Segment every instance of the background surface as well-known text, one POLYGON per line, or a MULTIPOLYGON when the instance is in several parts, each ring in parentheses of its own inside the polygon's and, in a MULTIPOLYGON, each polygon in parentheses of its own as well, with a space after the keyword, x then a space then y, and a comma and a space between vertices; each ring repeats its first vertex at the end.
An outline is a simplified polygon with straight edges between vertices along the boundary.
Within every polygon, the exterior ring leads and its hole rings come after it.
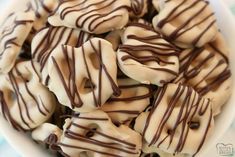
MULTIPOLYGON (((222 143, 222 144, 226 145, 230 144, 232 147, 233 155, 227 156, 230 157, 235 157, 235 120, 234 122, 230 128, 223 137, 219 140, 218 144, 222 143)), ((4 138, 0 135, 0 157, 20 157, 14 149, 6 142, 4 138)), ((235 18, 235 0, 224 0, 230 9, 233 12, 234 16, 234 20, 235 18)), ((214 157, 222 157, 222 155, 220 155, 216 146, 217 145, 213 146, 210 154, 214 157)), ((2 10, 10 0, 0 0, 0 10, 2 10)))

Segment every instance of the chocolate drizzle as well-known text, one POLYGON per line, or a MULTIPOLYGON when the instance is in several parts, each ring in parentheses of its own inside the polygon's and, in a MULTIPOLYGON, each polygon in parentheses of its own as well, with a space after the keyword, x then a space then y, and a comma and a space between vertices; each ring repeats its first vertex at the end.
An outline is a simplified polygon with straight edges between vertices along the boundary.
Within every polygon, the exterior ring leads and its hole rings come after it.
POLYGON ((150 121, 153 121, 152 118, 154 114, 158 111, 158 109, 161 105, 163 99, 169 98, 167 106, 163 115, 158 125, 160 125, 156 129, 156 131, 149 142, 149 146, 156 145, 154 146, 160 147, 164 141, 168 141, 169 138, 169 143, 168 148, 171 147, 174 136, 175 137, 177 128, 182 125, 180 133, 179 138, 178 142, 175 147, 175 153, 180 153, 184 149, 185 143, 189 137, 188 134, 191 129, 199 128, 200 126, 199 122, 193 122, 194 117, 198 116, 203 118, 204 115, 209 112, 209 116, 208 120, 203 121, 206 123, 206 127, 201 136, 201 141, 198 147, 195 151, 195 155, 201 148, 207 136, 210 127, 212 122, 213 117, 209 99, 204 99, 199 95, 190 87, 179 84, 177 88, 174 90, 174 94, 170 96, 166 96, 168 90, 173 90, 170 85, 159 88, 152 108, 147 118, 143 133, 143 137, 145 137, 147 131, 150 126, 150 121), (173 127, 169 129, 168 134, 164 139, 160 138, 165 128, 169 119, 172 115, 172 113, 176 107, 180 109, 179 110, 175 123, 173 127), (193 126, 192 128, 192 124, 194 124, 193 126))
MULTIPOLYGON (((121 60, 123 61, 130 60, 128 59, 134 60, 142 64, 146 64, 149 62, 156 62, 160 65, 165 64, 173 65, 177 63, 169 61, 168 61, 167 57, 173 56, 177 56, 180 50, 173 45, 165 41, 161 35, 157 32, 150 26, 140 23, 132 23, 128 25, 128 27, 132 27, 138 29, 143 29, 140 31, 147 31, 152 33, 152 35, 148 36, 139 36, 134 33, 129 33, 131 34, 127 35, 127 40, 135 40, 139 42, 141 42, 141 44, 135 45, 130 45, 124 42, 124 44, 119 47, 119 51, 127 53, 126 55, 122 56, 121 60), (151 53, 149 54, 151 55, 146 55, 144 56, 139 54, 144 51, 151 53)), ((178 73, 172 70, 166 68, 165 69, 163 65, 161 68, 148 67, 151 69, 158 71, 162 71, 170 74, 176 76, 178 75, 178 73)))
MULTIPOLYGON (((8 73, 8 78, 4 78, 8 80, 10 84, 11 88, 12 89, 9 89, 12 95, 11 98, 11 102, 16 104, 18 107, 20 117, 22 122, 25 126, 24 128, 31 129, 32 129, 30 124, 34 124, 35 126, 35 122, 33 119, 32 115, 29 111, 29 104, 28 99, 31 99, 30 103, 36 105, 39 113, 40 113, 44 116, 46 116, 51 113, 50 112, 46 107, 42 100, 42 99, 39 94, 36 98, 34 93, 30 90, 29 83, 31 81, 24 77, 24 74, 17 68, 20 68, 16 65, 14 69, 8 73)), ((4 95, 4 91, 2 91, 1 97, 1 101, 3 115, 7 115, 8 118, 4 117, 12 124, 15 129, 20 130, 18 129, 23 130, 22 127, 18 127, 21 125, 14 120, 10 114, 8 106, 10 106, 13 104, 6 104, 6 101, 3 95, 4 95)), ((32 76, 33 74, 37 76, 37 72, 33 72, 30 70, 35 70, 35 69, 34 65, 33 67, 25 67, 28 73, 29 71, 32 76)), ((32 61, 29 65, 33 65, 32 61)), ((25 64, 23 63, 16 63, 19 64, 25 64)), ((40 80, 39 77, 38 80, 40 80)))
MULTIPOLYGON (((72 149, 78 149, 83 150, 80 152, 87 151, 91 151, 102 155, 106 155, 114 157, 124 157, 130 155, 135 155, 139 154, 135 144, 128 141, 125 141, 102 132, 98 129, 87 127, 79 124, 72 120, 71 124, 68 126, 64 132, 64 136, 69 139, 73 140, 77 140, 82 144, 78 145, 73 145, 61 142, 58 143, 58 146, 63 147, 68 147, 72 149), (74 129, 79 129, 83 130, 91 135, 91 136, 87 137, 86 134, 82 134, 74 131, 74 129), (99 136, 105 139, 106 140, 101 140, 96 138, 94 138, 98 136, 99 136), (111 151, 109 152, 101 150, 104 149, 108 149, 113 150, 113 152, 111 151), (92 145, 96 145, 96 149, 93 148, 92 145), (90 144, 90 147, 85 146, 90 144), (106 141, 111 141, 109 142, 104 142, 106 141)), ((94 121, 96 121, 96 118, 93 118, 94 121)), ((108 123, 108 118, 107 121, 108 123)))
POLYGON ((22 127, 15 121, 13 117, 12 117, 7 104, 4 97, 4 92, 2 91, 0 91, 0 99, 1 111, 4 118, 9 122, 10 122, 10 123, 14 129, 21 131, 27 131, 22 127))
POLYGON ((203 96, 204 95, 213 90, 215 90, 224 82, 231 77, 231 72, 228 65, 226 59, 225 61, 223 57, 221 60, 218 56, 217 51, 212 52, 203 47, 204 48, 195 48, 188 52, 183 52, 187 54, 182 54, 182 57, 180 57, 181 66, 180 69, 180 75, 172 82, 176 83, 180 83, 187 84, 193 87, 197 92, 203 96), (217 62, 210 70, 208 70, 207 74, 200 78, 196 77, 198 76, 202 73, 206 66, 211 64, 212 60, 217 62), (191 81, 198 79, 198 82, 193 81, 192 85, 191 81), (203 83, 205 80, 207 84, 203 85, 203 83), (223 70, 220 69, 223 68, 223 70))
MULTIPOLYGON (((8 15, 8 16, 3 23, 1 27, 2 27, 2 29, 0 33, 0 42, 1 44, 4 43, 2 49, 0 53, 0 60, 4 54, 7 48, 8 49, 12 47, 12 45, 19 47, 22 46, 20 45, 22 44, 17 42, 18 36, 14 36, 9 38, 9 36, 11 36, 15 32, 17 28, 23 25, 24 26, 28 25, 33 23, 33 20, 17 20, 17 16, 16 13, 12 13, 8 15), (12 23, 9 23, 8 25, 9 20, 10 20, 13 19, 12 23)), ((15 52, 18 53, 20 52, 15 52)), ((17 33, 18 35, 18 32, 17 33)))
MULTIPOLYGON (((169 35, 167 35, 169 40, 173 41, 175 40, 184 34, 187 33, 196 27, 201 26, 199 25, 207 23, 206 24, 199 34, 197 34, 192 42, 192 45, 197 45, 197 44, 209 30, 210 29, 215 25, 216 21, 214 17, 214 13, 210 13, 192 25, 192 21, 194 20, 203 14, 205 14, 206 10, 208 10, 209 4, 209 2, 204 0, 199 0, 193 1, 187 5, 186 3, 190 2, 187 0, 181 0, 168 14, 165 18, 161 19, 157 24, 157 27, 161 29, 168 23, 172 22, 176 19, 181 18, 186 14, 190 12, 197 7, 198 7, 197 11, 193 11, 193 14, 188 18, 181 24, 169 35)), ((165 3, 167 3, 171 2, 170 0, 165 3)))
MULTIPOLYGON (((79 47, 92 36, 88 35, 90 34, 81 31, 68 28, 64 27, 47 27, 43 29, 38 33, 41 36, 42 33, 44 35, 40 38, 41 37, 37 37, 33 40, 40 40, 35 42, 39 42, 35 44, 37 45, 33 45, 32 50, 32 56, 36 61, 40 63, 41 67, 41 72, 43 71, 46 65, 48 59, 50 55, 55 48, 60 45, 68 45, 72 46, 79 47)), ((48 85, 49 77, 47 76, 43 83, 48 85)))
POLYGON ((46 26, 47 21, 47 17, 52 13, 57 4, 55 0, 53 3, 53 6, 52 4, 48 4, 51 6, 47 6, 46 2, 48 1, 46 0, 30 0, 30 2, 28 4, 29 8, 28 11, 31 10, 33 10, 36 17, 35 23, 32 28, 30 34, 34 36, 37 32, 40 29, 46 26))
MULTIPOLYGON (((82 55, 82 59, 84 62, 86 71, 90 85, 95 107, 100 107, 102 104, 102 81, 103 75, 106 75, 113 90, 113 94, 117 96, 120 95, 120 90, 111 76, 102 60, 102 44, 100 40, 98 40, 98 47, 94 46, 97 44, 92 42, 92 40, 88 40, 89 43, 96 56, 99 66, 99 72, 97 78, 92 78, 92 77, 87 61, 86 49, 85 48, 83 44, 80 48, 82 55), (98 80, 98 94, 97 96, 95 90, 97 90, 92 83, 91 80, 98 80)), ((83 103, 80 96, 79 92, 78 87, 75 80, 76 75, 75 54, 77 52, 74 47, 69 47, 71 48, 69 51, 67 46, 62 46, 62 50, 64 57, 65 63, 66 64, 62 66, 67 66, 69 71, 69 76, 67 81, 64 77, 64 76, 63 72, 61 68, 54 57, 52 55, 52 60, 55 68, 60 78, 60 80, 63 85, 63 87, 69 99, 71 104, 71 108, 74 109, 75 107, 80 108, 83 106, 83 103)))
POLYGON ((63 2, 59 4, 59 6, 55 12, 59 12, 59 16, 61 20, 64 20, 69 17, 69 15, 73 14, 73 16, 77 16, 75 20, 74 19, 75 23, 74 25, 78 28, 83 28, 87 27, 87 31, 90 32, 94 32, 97 28, 98 30, 101 25, 104 25, 104 23, 109 22, 117 18, 121 19, 124 15, 124 13, 120 13, 120 10, 126 10, 128 14, 128 9, 129 11, 131 7, 127 6, 123 1, 121 5, 117 3, 116 0, 101 0, 97 2, 90 0, 87 1, 85 0, 82 1, 76 1, 78 2, 72 1, 63 1, 63 2), (78 14, 76 15, 73 13, 77 12, 78 14))
POLYGON ((131 85, 120 85, 119 88, 121 91, 127 89, 136 88, 140 87, 147 88, 149 92, 143 95, 139 95, 131 97, 124 97, 126 98, 120 97, 111 97, 108 101, 108 102, 123 101, 134 101, 143 99, 148 98, 150 98, 152 96, 152 92, 150 87, 149 85, 139 84, 135 84, 131 85))

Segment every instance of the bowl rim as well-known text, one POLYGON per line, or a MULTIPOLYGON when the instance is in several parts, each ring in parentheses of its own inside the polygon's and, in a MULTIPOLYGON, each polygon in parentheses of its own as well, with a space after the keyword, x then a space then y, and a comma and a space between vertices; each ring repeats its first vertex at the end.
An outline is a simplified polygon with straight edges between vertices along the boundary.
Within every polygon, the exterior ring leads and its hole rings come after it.
MULTIPOLYGON (((0 133, 13 148, 21 155, 25 157, 31 157, 33 153, 35 157, 49 157, 53 156, 44 151, 45 150, 40 147, 34 142, 28 138, 25 134, 18 132, 11 128, 11 127, 1 115, 0 117, 0 133), (22 141, 24 141, 23 143, 22 145, 22 141)), ((197 155, 198 157, 207 156, 210 154, 207 154, 212 147, 225 133, 229 128, 233 121, 235 116, 235 105, 232 104, 235 103, 235 86, 232 84, 232 94, 226 105, 224 105, 222 109, 222 113, 215 118, 215 130, 214 132, 197 155)), ((230 61, 231 61, 231 58, 235 58, 235 52, 233 55, 232 51, 235 51, 235 39, 229 39, 235 36, 235 19, 223 0, 209 0, 212 7, 215 13, 217 18, 217 22, 221 31, 224 36, 226 41, 229 46, 230 50, 230 61), (221 18, 225 16, 227 18, 221 18), (226 25, 223 23, 226 22, 226 25), (220 28, 225 27, 222 29, 220 28)), ((9 2, 8 7, 7 6, 0 12, 4 12, 1 17, 2 17, 10 10, 10 6, 16 5, 16 3, 22 3, 22 1, 13 0, 9 2)), ((235 62, 231 62, 230 63, 230 67, 232 72, 232 80, 235 81, 235 62)), ((0 18, 0 24, 3 19, 0 18)), ((26 2, 27 0, 23 0, 26 2)))

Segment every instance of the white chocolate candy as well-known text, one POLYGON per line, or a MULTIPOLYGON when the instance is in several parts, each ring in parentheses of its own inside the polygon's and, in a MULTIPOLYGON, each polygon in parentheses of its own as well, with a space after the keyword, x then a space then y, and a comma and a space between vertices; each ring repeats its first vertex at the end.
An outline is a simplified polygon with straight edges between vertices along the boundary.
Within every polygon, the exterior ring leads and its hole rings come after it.
POLYGON ((220 34, 215 41, 206 45, 205 47, 201 48, 187 49, 183 51, 180 55, 180 75, 172 82, 176 83, 180 83, 188 85, 194 88, 201 95, 206 98, 210 98, 212 102, 213 114, 219 114, 222 106, 226 103, 230 96, 232 91, 231 92, 232 83, 231 72, 228 63, 228 52, 227 48, 223 46, 224 42, 220 34))
POLYGON ((59 1, 60 0, 30 0, 28 4, 29 5, 29 9, 32 9, 34 12, 36 18, 35 18, 32 29, 29 35, 28 40, 31 41, 35 34, 41 29, 46 26, 48 16, 57 8, 59 1))
POLYGON ((120 46, 117 55, 119 68, 128 76, 133 79, 145 84, 154 84, 160 86, 170 81, 175 78, 178 74, 179 66, 179 61, 177 56, 179 50, 173 45, 168 42, 162 38, 161 34, 153 30, 151 26, 145 24, 139 23, 131 23, 125 30, 122 40, 124 44, 120 46))
POLYGON ((72 28, 80 28, 85 31, 91 33, 100 34, 117 29, 121 29, 127 24, 129 17, 128 11, 130 6, 130 0, 95 0, 97 1, 91 0, 85 0, 81 1, 73 0, 71 1, 64 1, 60 3, 55 13, 51 16, 50 16, 48 20, 51 25, 56 26, 66 26, 72 28))
POLYGON ((209 2, 205 0, 194 0, 196 1, 188 0, 154 0, 160 2, 154 2, 155 6, 160 10, 159 14, 153 18, 153 25, 156 30, 160 30, 168 39, 172 41, 176 44, 181 47, 191 47, 195 46, 197 47, 201 47, 207 43, 213 41, 218 31, 217 25, 216 24, 216 20, 213 12, 209 5, 209 2))
MULTIPOLYGON (((78 117, 74 117, 70 119, 66 119, 65 124, 63 128, 63 133, 61 137, 57 137, 58 141, 53 143, 54 146, 60 147, 60 151, 64 156, 77 157, 107 157, 114 156, 121 157, 125 156, 132 157, 139 157, 141 150, 142 143, 140 134, 136 132, 124 125, 117 127, 113 124, 107 114, 102 111, 97 110, 93 112, 80 114, 78 117)), ((46 141, 50 135, 54 134, 59 135, 55 133, 57 129, 56 127, 45 127, 49 124, 44 124, 45 126, 40 127, 33 132, 34 139, 41 141, 46 141), (44 136, 47 135, 48 137, 44 136)))
POLYGON ((35 17, 33 12, 31 11, 23 12, 25 11, 16 11, 18 12, 14 12, 10 13, 0 25, 0 73, 6 73, 10 71, 14 65, 17 58, 20 53, 21 49, 21 48, 29 33, 33 24, 34 19, 35 17))
POLYGON ((0 76, 0 93, 1 109, 1 113, 5 119, 9 121, 14 128, 18 130, 29 130, 34 128, 40 125, 50 118, 52 114, 57 103, 55 98, 53 94, 44 86, 40 82, 39 70, 39 66, 37 63, 29 61, 23 61, 25 62, 20 62, 16 64, 14 68, 7 74, 0 76))
POLYGON ((152 94, 151 91, 150 86, 141 84, 131 79, 118 79, 118 85, 121 90, 121 95, 117 97, 113 96, 101 107, 101 110, 105 111, 110 117, 114 123, 119 124, 123 124, 123 123, 131 121, 131 120, 139 115, 150 103, 150 98, 152 94))
POLYGON ((43 142, 47 144, 52 145, 59 141, 59 139, 62 135, 62 130, 55 125, 49 123, 45 123, 39 126, 39 127, 32 131, 32 135, 31 135, 34 140, 43 142))
POLYGON ((49 89, 54 92, 58 99, 60 103, 64 105, 69 107, 75 111, 82 112, 88 112, 96 109, 102 106, 109 98, 112 94, 119 95, 120 91, 116 84, 117 70, 116 59, 116 55, 113 49, 111 44, 105 40, 98 38, 92 38, 81 46, 82 47, 77 48, 65 45, 58 46, 56 49, 54 49, 48 61, 48 73, 51 80, 48 85, 49 89))
POLYGON ((208 138, 212 131, 214 122, 211 103, 209 99, 204 99, 190 87, 182 85, 172 84, 167 85, 158 89, 154 103, 150 111, 145 112, 141 113, 136 120, 135 126, 135 130, 141 133, 143 137, 144 144, 148 145, 152 150, 159 149, 168 153, 180 153, 184 154, 193 155, 197 153, 201 148, 208 138))
POLYGON ((43 84, 48 85, 49 79, 47 68, 47 62, 50 55, 53 50, 57 47, 61 45, 71 45, 69 46, 79 47, 86 41, 91 37, 89 34, 82 31, 81 30, 73 29, 65 27, 54 27, 50 26, 43 29, 39 32, 36 35, 33 39, 32 44, 32 59, 40 63, 41 67, 40 72, 41 70, 42 76, 42 80, 43 84))

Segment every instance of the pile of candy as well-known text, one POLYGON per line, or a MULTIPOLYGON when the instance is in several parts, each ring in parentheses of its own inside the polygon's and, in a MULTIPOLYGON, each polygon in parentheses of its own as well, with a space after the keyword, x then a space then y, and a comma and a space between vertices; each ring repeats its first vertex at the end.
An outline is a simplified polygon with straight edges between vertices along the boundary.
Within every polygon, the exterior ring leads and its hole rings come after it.
POLYGON ((33 139, 39 143, 49 146, 48 151, 52 151, 66 157, 119 157, 194 156, 199 152, 213 131, 214 117, 218 115, 231 94, 231 73, 229 67, 228 50, 222 35, 217 26, 214 14, 207 0, 30 0, 21 6, 16 6, 0 25, 0 87, 1 115, 17 130, 31 133, 33 139))

